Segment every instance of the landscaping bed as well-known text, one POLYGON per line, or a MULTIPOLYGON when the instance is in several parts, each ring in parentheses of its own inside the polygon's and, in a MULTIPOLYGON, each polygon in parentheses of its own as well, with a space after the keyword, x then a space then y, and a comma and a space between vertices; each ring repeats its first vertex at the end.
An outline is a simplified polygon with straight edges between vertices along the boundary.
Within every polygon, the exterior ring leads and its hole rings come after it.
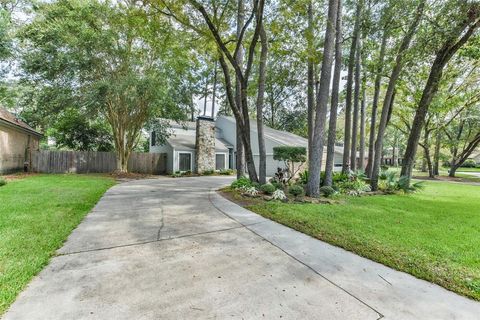
POLYGON ((114 179, 106 176, 94 175, 68 175, 23 174, 7 176, 6 184, 0 187, 0 316, 15 299, 17 295, 38 272, 47 264, 49 260, 61 246, 71 232, 98 201, 105 191, 115 184, 114 179))

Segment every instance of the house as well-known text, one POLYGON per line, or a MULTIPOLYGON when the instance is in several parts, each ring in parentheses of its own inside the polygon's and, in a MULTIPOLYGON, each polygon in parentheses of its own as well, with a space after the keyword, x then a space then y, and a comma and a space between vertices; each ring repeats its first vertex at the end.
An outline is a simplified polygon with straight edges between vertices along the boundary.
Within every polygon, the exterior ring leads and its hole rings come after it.
POLYGON ((19 119, 13 114, 2 108, 0 108, 0 173, 5 173, 23 170, 25 164, 31 165, 32 152, 39 150, 39 142, 42 135, 24 122, 19 119))
POLYGON ((479 149, 476 153, 475 150, 470 156, 468 159, 471 160, 476 161, 474 162, 478 165, 480 165, 480 151, 479 149))
MULTIPOLYGON (((189 171, 202 172, 208 170, 234 169, 236 161, 236 123, 234 117, 220 116, 215 119, 210 117, 200 116, 196 122, 187 122, 179 124, 174 122, 170 122, 171 134, 162 145, 156 141, 155 132, 150 132, 150 152, 167 154, 167 172, 172 173, 178 171, 189 171)), ((276 130, 264 125, 266 153, 266 176, 273 176, 279 167, 284 169, 285 163, 273 159, 273 148, 279 146, 287 146, 308 147, 307 139, 288 132, 276 130)), ((250 123, 251 131, 251 143, 254 160, 258 171, 259 153, 256 121, 252 119, 250 123)), ((341 169, 342 157, 342 147, 336 147, 334 163, 336 169, 341 169)), ((324 161, 326 157, 326 150, 323 155, 324 161)))

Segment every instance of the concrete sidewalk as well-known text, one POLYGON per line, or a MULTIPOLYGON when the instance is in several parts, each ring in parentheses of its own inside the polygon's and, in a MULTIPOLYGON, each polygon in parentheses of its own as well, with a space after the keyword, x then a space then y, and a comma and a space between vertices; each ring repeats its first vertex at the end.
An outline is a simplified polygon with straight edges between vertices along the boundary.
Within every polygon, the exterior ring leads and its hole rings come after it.
POLYGON ((59 253, 18 298, 5 315, 4 319, 223 319, 378 319, 384 317, 388 319, 477 319, 480 314, 480 304, 457 295, 437 286, 393 270, 317 240, 265 219, 226 200, 212 190, 232 181, 230 177, 199 177, 193 178, 141 180, 120 184, 110 189, 92 211, 72 234, 59 253))

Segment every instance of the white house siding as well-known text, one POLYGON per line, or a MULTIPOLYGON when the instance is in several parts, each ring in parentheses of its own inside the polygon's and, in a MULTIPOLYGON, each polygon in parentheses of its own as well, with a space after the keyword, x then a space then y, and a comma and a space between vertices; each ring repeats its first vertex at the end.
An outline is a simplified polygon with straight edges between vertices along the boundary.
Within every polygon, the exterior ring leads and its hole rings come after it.
POLYGON ((166 153, 167 155, 167 165, 166 169, 167 173, 173 173, 173 159, 172 155, 173 153, 173 149, 169 144, 165 144, 160 146, 152 146, 150 140, 150 153, 166 153))
MULTIPOLYGON (((267 176, 272 176, 277 172, 277 168, 284 168, 285 166, 284 161, 278 161, 273 159, 273 148, 275 147, 288 145, 293 146, 302 146, 307 148, 307 140, 296 136, 293 142, 291 138, 289 141, 283 141, 281 134, 274 138, 268 137, 276 134, 272 132, 265 136, 265 145, 267 156, 267 165, 266 172, 267 176)), ((233 145, 235 151, 236 145, 236 129, 234 119, 227 117, 219 117, 216 121, 216 125, 220 130, 225 140, 229 141, 233 145)), ((251 127, 251 146, 257 171, 258 173, 259 165, 259 155, 258 134, 254 123, 251 127)), ((335 154, 334 163, 342 163, 342 159, 343 157, 341 153, 336 152, 335 154)), ((326 156, 326 149, 325 147, 322 159, 322 170, 325 170, 326 156)), ((341 171, 341 167, 336 169, 341 171)), ((268 131, 273 129, 267 128, 268 131)))

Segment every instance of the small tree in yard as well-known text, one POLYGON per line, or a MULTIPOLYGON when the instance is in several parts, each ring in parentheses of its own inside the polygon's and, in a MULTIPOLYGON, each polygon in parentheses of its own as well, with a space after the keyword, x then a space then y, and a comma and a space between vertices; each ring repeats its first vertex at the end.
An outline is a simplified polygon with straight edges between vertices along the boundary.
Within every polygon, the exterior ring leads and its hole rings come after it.
POLYGON ((290 181, 298 172, 307 159, 307 155, 306 148, 302 147, 280 146, 282 147, 273 147, 273 156, 274 160, 284 161, 285 165, 288 169, 288 181, 290 181))

